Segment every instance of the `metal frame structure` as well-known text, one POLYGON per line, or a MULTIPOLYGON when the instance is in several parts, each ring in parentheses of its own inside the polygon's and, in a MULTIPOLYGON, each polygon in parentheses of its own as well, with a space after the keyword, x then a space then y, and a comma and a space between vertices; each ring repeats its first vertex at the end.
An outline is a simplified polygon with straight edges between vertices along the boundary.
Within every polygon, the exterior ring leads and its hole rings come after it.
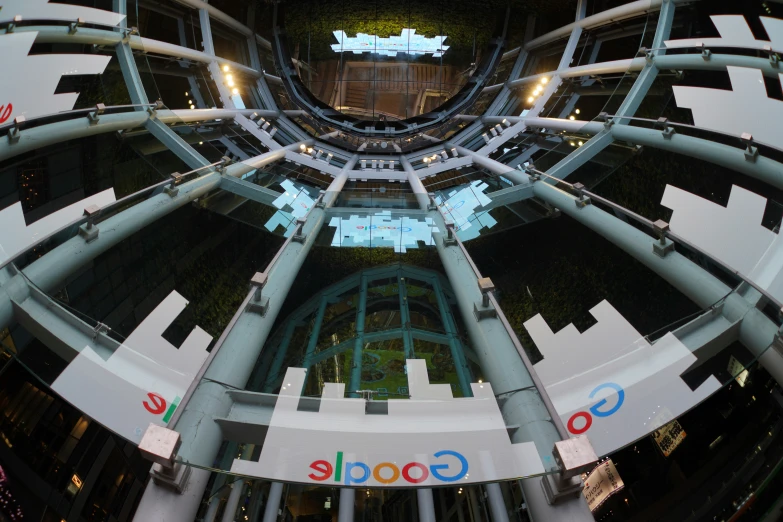
MULTIPOLYGON (((0 126, 0 161, 17 156, 35 148, 77 138, 141 127, 178 155, 199 176, 118 213, 98 224, 100 236, 92 243, 75 236, 20 271, 4 266, 0 291, 0 323, 8 325, 35 306, 40 330, 61 338, 84 333, 84 324, 65 310, 41 307, 42 292, 53 292, 78 269, 125 238, 217 188, 267 205, 279 194, 242 181, 242 176, 274 162, 288 161, 315 169, 334 179, 264 271, 264 284, 253 286, 216 345, 169 426, 182 434, 181 460, 206 468, 214 462, 225 435, 216 419, 226 419, 235 397, 226 388, 270 387, 271 383, 255 383, 251 374, 284 301, 331 207, 347 180, 386 179, 409 184, 421 209, 438 227, 433 237, 448 279, 432 278, 447 331, 443 336, 406 328, 374 335, 357 328, 357 335, 332 350, 353 350, 360 361, 363 342, 386 335, 403 336, 407 354, 413 338, 435 339, 451 348, 453 354, 463 353, 453 317, 446 313, 449 282, 478 359, 497 392, 505 395, 502 408, 507 420, 517 426, 513 440, 534 440, 548 454, 554 443, 566 437, 550 402, 490 290, 480 286, 482 277, 425 188, 421 180, 436 173, 472 165, 511 180, 517 186, 489 197, 502 205, 533 197, 557 208, 626 251, 703 308, 723 299, 720 314, 698 318, 683 327, 692 351, 719 338, 723 344, 739 339, 777 380, 783 384, 783 355, 771 346, 779 342, 779 327, 760 310, 770 299, 741 276, 733 289, 676 251, 662 257, 653 251, 658 238, 648 235, 598 206, 582 204, 586 193, 576 188, 572 194, 554 187, 612 143, 621 142, 666 150, 720 164, 783 189, 783 164, 762 154, 750 163, 743 149, 691 136, 628 125, 659 71, 680 70, 725 70, 729 66, 753 67, 774 78, 780 73, 773 60, 730 54, 712 54, 708 61, 699 53, 665 56, 660 45, 668 37, 679 0, 640 0, 585 18, 585 2, 580 0, 575 22, 532 40, 518 50, 510 81, 484 92, 498 92, 486 113, 478 117, 444 143, 434 138, 424 149, 394 156, 344 150, 326 137, 311 137, 290 119, 297 111, 279 111, 266 82, 278 80, 262 70, 257 45, 272 50, 272 45, 245 26, 201 0, 177 0, 198 10, 205 52, 144 38, 121 26, 116 32, 85 28, 72 32, 67 25, 21 25, 13 31, 38 31, 38 43, 78 43, 114 47, 135 111, 101 115, 99 122, 77 110, 58 116, 59 122, 0 126), (134 58, 134 51, 207 64, 220 89, 223 65, 253 80, 262 109, 236 110, 226 89, 221 89, 222 108, 169 111, 148 102, 134 58), (538 112, 557 89, 558 79, 627 72, 640 72, 618 112, 599 123, 538 117, 538 112), (598 63, 569 67, 583 30, 611 24, 653 11, 660 11, 653 49, 639 57, 598 63), (230 118, 265 145, 269 151, 231 165, 210 164, 171 128, 172 124, 211 121, 230 118), (546 172, 524 172, 490 158, 505 142, 530 129, 573 132, 585 136, 586 144, 546 172), (248 40, 250 67, 216 56, 211 41, 211 19, 227 26, 248 40), (535 48, 568 37, 557 71, 519 78, 535 48), (516 107, 514 90, 545 77, 553 80, 526 118, 503 113, 516 107), (393 158, 397 166, 387 169, 356 168, 358 163, 393 158), (481 142, 481 134, 500 124, 502 132, 489 143, 481 142), (446 157, 430 168, 423 159, 444 152, 446 157), (310 147, 329 158, 327 162, 303 151, 310 147), (261 127, 262 116, 275 123, 261 127)), ((193 468, 184 495, 151 481, 136 514, 139 521, 193 520, 209 476, 205 469, 193 468)), ((593 520, 581 499, 564 498, 554 502, 543 493, 540 478, 522 481, 528 506, 536 520, 593 520)), ((329 301, 345 284, 325 291, 306 309, 295 311, 293 319, 315 310, 317 326, 329 301)), ((368 283, 375 275, 363 272, 349 281, 361 290, 356 323, 363 326, 368 283)), ((508 520, 499 486, 487 485, 494 521, 508 520)), ((418 491, 420 520, 435 520, 431 490, 418 491)), ((273 522, 282 493, 282 484, 273 484, 263 521, 273 522)), ((278 351, 268 364, 273 375, 281 369, 283 349, 292 332, 293 318, 284 330, 278 351)), ((349 522, 354 514, 341 507, 339 521, 349 522)), ((353 490, 343 490, 345 505, 352 504, 353 490)), ((115 0, 115 11, 124 13, 125 0, 115 0)), ((468 390, 467 374, 460 374, 460 386, 468 390)), ((317 362, 310 342, 307 362, 317 362)), ((410 269, 393 269, 398 280, 410 269)), ((408 308, 401 292, 400 310, 408 308)))

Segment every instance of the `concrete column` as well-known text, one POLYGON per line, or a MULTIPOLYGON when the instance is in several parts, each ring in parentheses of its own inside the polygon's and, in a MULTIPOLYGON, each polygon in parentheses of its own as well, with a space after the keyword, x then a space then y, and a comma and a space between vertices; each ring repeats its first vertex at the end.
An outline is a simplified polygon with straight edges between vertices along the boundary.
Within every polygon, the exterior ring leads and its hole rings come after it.
MULTIPOLYGON (((269 301, 265 316, 247 309, 240 314, 206 372, 205 377, 198 385, 173 429, 181 432, 182 441, 178 456, 185 462, 207 467, 212 467, 223 438, 220 427, 213 419, 227 416, 233 402, 225 390, 232 388, 244 389, 266 340, 302 265, 325 220, 325 210, 317 206, 310 210, 301 231, 305 239, 301 242, 288 240, 282 247, 277 260, 268 270, 268 281, 263 290, 263 294, 269 301)), ((183 495, 176 501, 177 493, 167 492, 172 496, 168 507, 192 521, 199 506, 200 496, 194 497, 183 495)), ((135 519, 145 522, 169 522, 168 513, 160 509, 142 510, 140 506, 135 519)), ((150 481, 144 496, 159 494, 160 487, 150 481)), ((251 160, 241 163, 250 171, 256 168, 251 160)), ((275 483, 271 491, 277 494, 279 484, 275 483)))
POLYGON ((509 522, 508 514, 500 485, 497 483, 484 484, 488 495, 489 504, 493 522, 509 522))
POLYGON ((340 491, 338 522, 353 522, 355 509, 355 494, 356 490, 351 488, 342 488, 340 491))
MULTIPOLYGON (((454 291, 458 304, 483 372, 496 394, 506 394, 501 409, 506 423, 520 425, 519 429, 512 435, 512 442, 534 441, 545 468, 554 470, 556 466, 551 452, 555 442, 561 440, 560 436, 533 381, 502 322, 496 317, 485 318, 478 322, 474 314, 474 304, 483 301, 477 279, 468 258, 458 246, 446 246, 443 242, 445 223, 443 217, 436 209, 427 214, 435 223, 438 231, 433 233, 435 244, 448 278, 454 291)), ((547 504, 539 478, 521 481, 526 497, 537 500, 534 515, 546 520, 561 520, 592 522, 593 517, 582 497, 566 499, 555 505, 547 504)), ((411 185, 423 210, 428 210, 429 200, 423 186, 408 161, 401 157, 411 185)), ((520 181, 529 182, 524 174, 520 172, 520 181)), ((488 166, 496 167, 497 161, 489 160, 488 166)), ((478 156, 471 153, 475 161, 478 156)))
POLYGON ((416 490, 418 507, 419 521, 422 522, 436 522, 436 519, 434 507, 434 503, 432 490, 428 488, 420 488, 416 490))
POLYGON ((283 490, 283 484, 276 482, 271 484, 264 512, 263 522, 277 522, 283 490))
MULTIPOLYGON (((231 485, 231 489, 222 518, 222 522, 234 522, 236 517, 236 513, 244 487, 244 478, 230 477, 236 479, 231 485)), ((241 454, 241 460, 249 460, 255 447, 253 444, 246 444, 241 454)))
POLYGON ((362 275, 360 286, 359 301, 357 304, 356 327, 356 337, 354 341, 354 347, 352 355, 352 363, 351 374, 349 384, 348 396, 356 398, 360 396, 355 392, 361 388, 361 365, 364 341, 364 328, 366 316, 366 309, 368 289, 368 280, 366 275, 362 275))

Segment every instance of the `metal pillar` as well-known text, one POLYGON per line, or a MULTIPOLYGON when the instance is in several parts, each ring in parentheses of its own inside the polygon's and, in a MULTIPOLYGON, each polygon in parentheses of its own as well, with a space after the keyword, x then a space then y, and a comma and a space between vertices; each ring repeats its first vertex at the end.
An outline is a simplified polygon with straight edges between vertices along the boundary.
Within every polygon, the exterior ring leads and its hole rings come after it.
POLYGON ((450 349, 457 373, 460 388, 464 397, 471 397, 472 393, 470 375, 470 371, 465 358, 464 353, 463 346, 460 340, 457 328, 449 306, 437 277, 435 277, 432 282, 436 295, 442 321, 448 336, 450 349))
POLYGON ((356 490, 351 488, 342 488, 340 491, 338 518, 338 522, 353 522, 355 509, 355 494, 356 490))
MULTIPOLYGON (((513 442, 533 441, 536 445, 545 468, 550 470, 556 468, 552 452, 555 442, 562 440, 557 428, 553 423, 542 398, 515 345, 499 317, 486 317, 480 320, 474 315, 474 306, 484 300, 470 259, 459 246, 451 246, 444 244, 442 231, 446 231, 443 216, 435 209, 427 213, 437 226, 433 231, 434 241, 448 278, 452 286, 467 329, 484 374, 491 384, 496 395, 505 397, 500 406, 507 423, 521 426, 511 436, 513 442)), ((582 497, 565 499, 556 505, 548 504, 539 479, 526 479, 521 483, 530 504, 536 504, 532 512, 544 520, 561 520, 593 522, 592 515, 582 497)), ((423 211, 428 209, 428 199, 425 189, 409 162, 405 160, 402 164, 423 211)))
MULTIPOLYGON (((244 478, 231 477, 235 479, 231 485, 231 489, 225 508, 221 522, 234 522, 238 506, 244 487, 244 478)), ((244 447, 240 457, 243 460, 250 460, 254 449, 256 445, 250 444, 246 444, 244 447)))
POLYGON ((337 176, 335 177, 325 193, 323 201, 325 206, 329 207, 333 206, 341 190, 348 179, 350 173, 354 168, 359 158, 356 154, 351 157, 337 176))
POLYGON ((271 392, 275 385, 277 377, 280 372, 287 351, 294 332, 296 327, 299 326, 297 322, 292 320, 287 325, 280 343, 278 346, 271 365, 267 375, 263 391, 267 393, 271 392), (270 381, 270 378, 275 379, 270 381))
POLYGON ((317 311, 314 320, 313 326, 310 333, 307 347, 302 365, 302 367, 309 369, 311 365, 311 361, 316 349, 320 332, 328 302, 328 298, 325 295, 321 297, 317 311))
POLYGON ((420 522, 436 522, 433 494, 432 489, 426 488, 418 488, 416 491, 417 495, 418 513, 420 522))
POLYGON ((398 291, 402 335, 405 358, 410 359, 414 358, 414 346, 413 337, 411 333, 411 323, 410 310, 408 305, 406 280, 402 275, 400 270, 397 271, 398 291))
POLYGON ((368 288, 368 279, 366 275, 362 275, 360 285, 359 300, 357 304, 356 327, 356 336, 354 343, 351 372, 349 388, 349 397, 358 397, 360 395, 355 392, 361 388, 362 356, 364 343, 364 332, 366 316, 366 312, 368 288))
MULTIPOLYGON (((180 431, 182 440, 178 455, 184 462, 200 466, 211 467, 223 439, 220 427, 213 419, 227 416, 233 402, 225 390, 232 388, 244 389, 271 329, 297 275, 325 220, 325 210, 316 204, 307 214, 300 233, 301 241, 293 241, 293 236, 283 245, 268 272, 263 294, 268 300, 266 311, 263 315, 250 308, 244 308, 238 314, 231 330, 227 333, 219 350, 212 359, 203 378, 197 385, 193 394, 184 406, 180 406, 181 416, 172 422, 171 428, 180 431)), ((193 503, 191 497, 179 496, 180 501, 172 499, 169 504, 180 514, 194 518, 199 502, 193 503)), ((161 522, 168 521, 166 512, 159 510, 144 510, 138 509, 136 520, 147 522, 161 522)), ((156 495, 162 487, 150 481, 143 496, 156 495)), ((240 164, 245 174, 258 167, 251 161, 240 164)), ((246 307, 255 291, 250 293, 241 307, 246 307)), ((169 491, 169 495, 176 497, 176 493, 169 491)), ((275 482, 271 491, 277 491, 275 482)))
POLYGON ((281 483, 275 482, 271 484, 264 512, 263 522, 276 522, 278 519, 278 512, 279 512, 283 489, 283 484, 281 483))
POLYGON ((484 486, 488 494, 489 504, 493 522, 509 522, 508 514, 500 485, 497 483, 489 483, 484 486))

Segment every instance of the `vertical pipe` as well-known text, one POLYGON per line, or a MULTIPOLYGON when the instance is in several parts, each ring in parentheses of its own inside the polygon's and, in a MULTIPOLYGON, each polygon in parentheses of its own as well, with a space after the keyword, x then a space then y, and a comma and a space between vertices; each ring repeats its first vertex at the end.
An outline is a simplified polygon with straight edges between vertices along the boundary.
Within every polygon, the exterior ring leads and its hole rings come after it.
POLYGON ((449 338, 449 346, 458 376, 458 380, 463 397, 472 397, 472 390, 470 384, 470 373, 464 353, 463 345, 460 341, 456 325, 451 312, 449 304, 443 293, 438 277, 434 277, 432 283, 435 291, 442 322, 449 338))
POLYGON ((414 358, 413 338, 411 332, 411 322, 410 311, 407 298, 407 294, 406 279, 402 276, 401 269, 397 271, 399 301, 401 321, 401 327, 404 349, 405 358, 408 359, 414 358))
POLYGON ((278 513, 283 491, 283 483, 275 482, 271 484, 264 512, 263 522, 276 522, 278 519, 278 513))
MULTIPOLYGON (((228 498, 221 522, 233 522, 235 519, 237 510, 241 495, 244 489, 245 482, 243 478, 238 478, 231 484, 231 491, 228 498)), ((249 460, 251 457, 255 446, 252 444, 246 444, 244 447, 240 457, 243 460, 249 460)))
POLYGON ((493 522, 509 522, 508 514, 502 492, 499 483, 490 483, 485 485, 488 495, 489 504, 493 522))
POLYGON ((311 361, 316 349, 318 340, 326 309, 328 304, 328 300, 326 296, 322 296, 319 303, 312 330, 311 330, 302 366, 305 368, 309 369, 311 365, 311 361))
POLYGON ((357 303, 356 330, 356 337, 354 343, 353 357, 352 364, 349 391, 349 397, 358 397, 356 390, 361 389, 362 351, 363 353, 365 318, 366 320, 366 311, 368 287, 368 280, 366 275, 362 275, 360 285, 359 302, 357 303))
POLYGON ((338 522, 353 522, 355 509, 355 494, 356 490, 352 488, 342 488, 340 491, 338 518, 338 522))
POLYGON ((428 488, 420 488, 416 490, 417 496, 419 518, 420 522, 436 522, 436 519, 434 507, 434 503, 432 490, 428 488))

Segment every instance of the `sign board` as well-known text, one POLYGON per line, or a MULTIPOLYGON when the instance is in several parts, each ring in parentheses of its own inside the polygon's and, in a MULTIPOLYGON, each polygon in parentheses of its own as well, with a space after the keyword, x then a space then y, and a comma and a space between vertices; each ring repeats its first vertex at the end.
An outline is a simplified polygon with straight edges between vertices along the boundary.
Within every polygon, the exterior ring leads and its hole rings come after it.
MULTIPOLYGON (((473 397, 454 399, 449 384, 429 384, 425 360, 406 360, 408 383, 411 399, 387 400, 388 414, 367 414, 365 399, 344 398, 345 384, 325 383, 317 412, 298 409, 307 370, 303 368, 288 368, 257 461, 235 459, 231 467, 232 473, 278 481, 305 483, 334 487, 349 486, 403 488, 492 482, 545 474, 545 466, 534 442, 512 443, 491 385, 485 382, 472 384, 473 397)), ((554 463, 548 448, 541 448, 547 452, 546 469, 554 469, 554 463)))
POLYGON ((749 373, 745 366, 732 356, 730 356, 728 367, 728 371, 730 374, 741 387, 745 386, 749 373))
POLYGON ((686 436, 686 433, 678 421, 675 420, 652 432, 652 437, 664 456, 667 457, 680 445, 686 436))
POLYGON ((197 326, 178 349, 162 337, 164 331, 184 309, 189 302, 176 292, 171 292, 113 353, 100 345, 84 347, 52 384, 51 388, 76 407, 105 426, 128 440, 138 444, 149 423, 165 426, 207 357, 207 348, 213 338, 197 326))
POLYGON ((523 324, 545 358, 534 365, 568 432, 575 435, 586 434, 598 456, 605 456, 645 436, 681 415, 719 389, 721 383, 712 375, 693 391, 681 377, 698 358, 670 332, 652 345, 615 309, 605 300, 590 310, 598 323, 581 333, 571 324, 555 334, 539 314, 523 324))
POLYGON ((587 474, 582 476, 584 484, 583 493, 585 498, 591 511, 598 509, 611 495, 624 488, 624 483, 611 459, 608 459, 598 465, 594 470, 587 474))

